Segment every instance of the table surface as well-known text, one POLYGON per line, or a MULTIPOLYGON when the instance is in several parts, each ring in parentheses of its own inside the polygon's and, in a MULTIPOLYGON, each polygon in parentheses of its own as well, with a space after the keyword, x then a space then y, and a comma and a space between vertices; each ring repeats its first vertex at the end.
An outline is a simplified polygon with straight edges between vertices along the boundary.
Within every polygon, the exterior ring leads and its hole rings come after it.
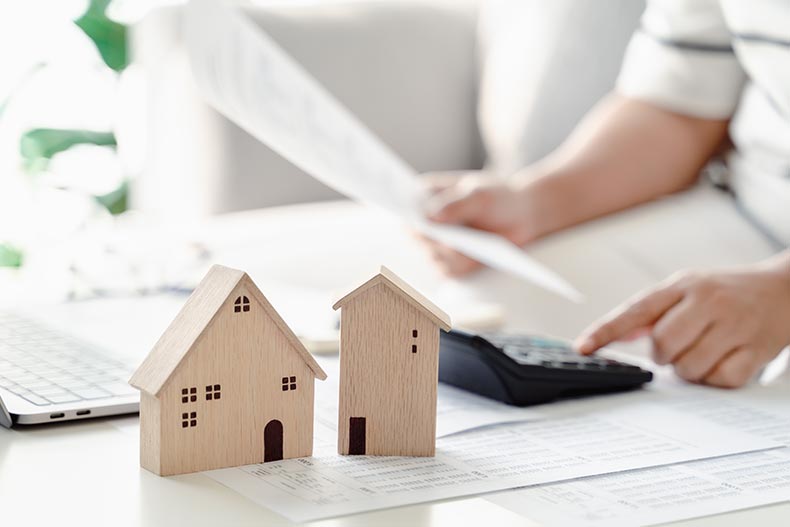
MULTIPOLYGON (((211 248, 215 262, 246 269, 265 291, 265 283, 287 283, 341 292, 383 263, 427 293, 454 288, 463 292, 468 301, 495 302, 504 306, 504 327, 570 337, 603 311, 672 270, 688 266, 734 264, 753 260, 771 253, 771 247, 742 220, 732 215, 725 201, 705 191, 694 191, 691 195, 668 200, 546 240, 530 249, 531 254, 569 278, 587 297, 586 303, 574 305, 532 285, 487 269, 462 282, 447 281, 438 274, 417 241, 394 220, 345 202, 304 205, 227 215, 181 230, 179 235, 197 237, 211 248), (703 214, 706 221, 672 224, 676 209, 703 214), (664 251, 662 239, 670 230, 677 250, 664 251), (728 236, 726 246, 706 241, 713 232, 728 236)), ((289 520, 259 506, 199 473, 163 479, 139 468, 136 415, 44 426, 0 429, 0 508, 4 525, 82 524, 87 525, 290 525, 289 520)), ((182 297, 119 298, 36 307, 38 314, 123 356, 141 359, 184 301, 182 297)), ((479 497, 473 497, 398 508, 316 522, 328 526, 486 524, 495 525, 536 525, 479 497)), ((677 525, 735 526, 750 523, 773 526, 790 517, 789 503, 685 521, 677 525)))

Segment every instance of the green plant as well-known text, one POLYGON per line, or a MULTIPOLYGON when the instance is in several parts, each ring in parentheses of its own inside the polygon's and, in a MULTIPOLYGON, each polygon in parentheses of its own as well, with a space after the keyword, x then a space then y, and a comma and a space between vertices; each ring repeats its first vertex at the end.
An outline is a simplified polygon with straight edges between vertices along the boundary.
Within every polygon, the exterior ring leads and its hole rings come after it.
POLYGON ((23 260, 22 252, 9 244, 4 244, 0 243, 0 267, 11 267, 16 268, 21 267, 23 260))
POLYGON ((75 22, 95 44, 104 62, 116 72, 120 72, 128 66, 127 37, 127 29, 125 25, 116 22, 108 18, 106 12, 112 0, 91 0, 87 10, 75 22))
MULTIPOLYGON (((30 174, 40 173, 48 168, 50 162, 54 156, 75 146, 87 144, 116 149, 117 144, 115 134, 111 131, 44 128, 35 128, 27 131, 21 136, 19 146, 23 169, 30 174)), ((128 66, 129 60, 127 41, 127 27, 107 17, 107 9, 113 0, 90 0, 88 7, 74 22, 94 43, 104 63, 118 74, 128 66)), ((94 196, 94 199, 112 214, 119 214, 127 210, 129 185, 126 179, 115 189, 108 193, 94 196)), ((9 244, 0 243, 0 267, 21 267, 23 260, 23 252, 9 244)), ((6 101, 0 102, 0 118, 13 95, 13 91, 6 101)), ((39 64, 30 70, 29 77, 45 65, 39 64)))
MULTIPOLYGON (((42 128, 36 128, 25 132, 20 139, 20 152, 24 170, 29 173, 34 174, 46 170, 53 156, 77 145, 87 144, 114 148, 118 145, 113 131, 42 128)), ((128 65, 127 27, 110 19, 107 15, 107 10, 112 0, 91 0, 85 12, 73 22, 89 37, 96 47, 104 63, 116 72, 121 73, 128 65)), ((128 193, 129 184, 124 180, 114 192, 101 196, 96 196, 97 201, 103 205, 112 204, 108 209, 113 214, 124 212, 127 201, 126 196, 118 196, 119 193, 128 193), (117 196, 114 200, 107 200, 109 195, 117 196)))
POLYGON ((104 146, 115 148, 117 144, 115 136, 112 132, 105 132, 69 129, 36 128, 25 132, 20 139, 20 152, 25 170, 30 173, 36 173, 45 170, 53 156, 76 145, 83 144, 88 144, 104 146))
POLYGON ((118 188, 108 193, 100 195, 94 196, 95 200, 102 205, 112 214, 116 215, 128 210, 128 203, 129 185, 128 181, 124 181, 118 188))

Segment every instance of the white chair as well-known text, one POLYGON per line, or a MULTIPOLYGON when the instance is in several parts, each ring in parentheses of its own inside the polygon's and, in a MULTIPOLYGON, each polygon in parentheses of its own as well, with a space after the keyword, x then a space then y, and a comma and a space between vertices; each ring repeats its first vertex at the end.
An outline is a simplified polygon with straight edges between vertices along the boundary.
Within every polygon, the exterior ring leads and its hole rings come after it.
MULTIPOLYGON (((537 0, 425 1, 373 0, 366 1, 244 7, 245 12, 390 146, 419 171, 478 169, 487 163, 500 169, 536 159, 560 142, 582 114, 612 86, 625 43, 637 22, 642 2, 619 0, 603 3, 592 0, 537 0), (490 154, 486 156, 481 128, 490 154)), ((144 127, 147 146, 144 166, 133 186, 133 206, 165 215, 185 217, 298 202, 337 198, 337 194, 310 178, 209 107, 196 91, 180 35, 181 7, 168 7, 151 12, 132 32, 132 51, 136 69, 143 71, 148 85, 144 127)))

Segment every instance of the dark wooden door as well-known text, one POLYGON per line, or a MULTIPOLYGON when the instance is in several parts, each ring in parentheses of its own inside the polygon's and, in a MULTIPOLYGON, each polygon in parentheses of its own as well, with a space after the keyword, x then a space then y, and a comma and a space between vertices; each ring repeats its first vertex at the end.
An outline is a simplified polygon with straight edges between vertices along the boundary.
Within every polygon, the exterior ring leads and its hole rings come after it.
POLYGON ((264 431, 264 462, 283 460, 283 424, 278 420, 271 420, 266 424, 264 431))
POLYGON ((366 417, 351 417, 349 427, 349 455, 364 455, 366 452, 366 417))

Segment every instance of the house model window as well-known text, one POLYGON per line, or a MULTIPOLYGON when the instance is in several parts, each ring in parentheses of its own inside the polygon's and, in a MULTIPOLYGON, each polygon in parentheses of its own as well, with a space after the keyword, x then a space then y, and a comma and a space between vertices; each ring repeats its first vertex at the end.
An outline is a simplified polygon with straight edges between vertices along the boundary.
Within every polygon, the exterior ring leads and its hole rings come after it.
POLYGON ((182 420, 182 428, 193 427, 197 427, 197 412, 185 412, 181 414, 182 420))
POLYGON ((197 398, 196 392, 196 387, 189 388, 182 388, 181 392, 182 396, 181 403, 196 402, 197 398))
POLYGON ((296 380, 296 376, 291 376, 289 377, 282 377, 282 391, 295 390, 297 389, 296 380))
POLYGON ((248 296, 240 296, 235 299, 234 305, 234 313, 246 312, 250 312, 250 302, 248 296))
MULTIPOLYGON (((418 353, 417 352, 417 347, 416 343, 411 345, 411 352, 414 354, 418 353)), ((417 328, 412 330, 412 336, 415 340, 418 336, 418 332, 417 328)))
POLYGON ((206 395, 206 400, 219 400, 221 397, 221 384, 215 384, 213 385, 208 385, 205 387, 206 395))

